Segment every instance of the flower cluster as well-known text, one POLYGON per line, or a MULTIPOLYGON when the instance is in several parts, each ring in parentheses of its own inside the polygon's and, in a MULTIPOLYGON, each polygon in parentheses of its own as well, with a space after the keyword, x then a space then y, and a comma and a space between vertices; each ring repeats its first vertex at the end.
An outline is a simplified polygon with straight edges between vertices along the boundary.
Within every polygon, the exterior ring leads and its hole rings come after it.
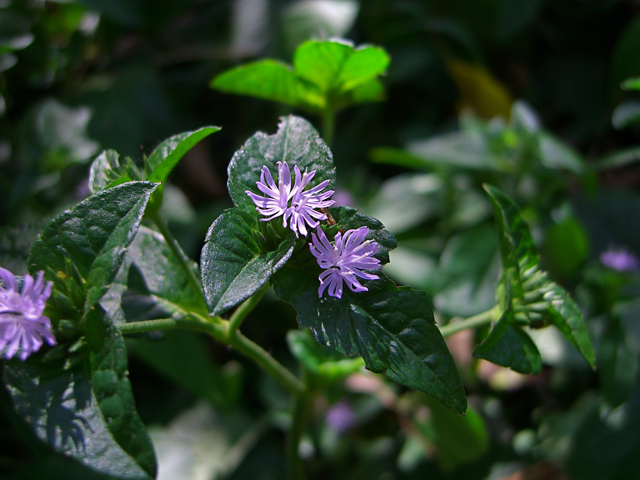
POLYGON ((0 278, 4 284, 4 288, 0 285, 0 351, 4 350, 4 357, 9 360, 19 352, 18 358, 23 361, 42 346, 44 338, 49 345, 54 345, 56 341, 51 329, 51 323, 48 317, 42 315, 46 301, 51 295, 53 282, 45 283, 43 279, 44 272, 40 271, 35 280, 31 275, 26 275, 23 280, 22 291, 19 291, 16 277, 10 271, 0 267, 0 278))
POLYGON ((340 231, 336 234, 333 246, 329 241, 322 230, 318 228, 317 233, 312 233, 312 241, 309 245, 312 253, 316 258, 319 266, 326 270, 319 275, 320 285, 317 293, 321 298, 327 289, 330 296, 341 298, 343 290, 343 280, 353 292, 361 292, 369 290, 361 284, 357 277, 367 280, 380 279, 377 275, 361 271, 374 269, 380 266, 380 260, 372 256, 379 250, 379 245, 371 240, 364 240, 370 230, 365 226, 347 231, 343 235, 340 231))
POLYGON ((261 221, 268 221, 281 216, 283 217, 283 226, 287 228, 287 221, 296 235, 306 236, 308 233, 307 224, 310 229, 316 228, 319 224, 319 220, 326 220, 327 216, 316 209, 326 208, 334 204, 334 200, 328 200, 334 192, 330 190, 325 192, 321 191, 328 185, 329 180, 324 181, 312 188, 305 190, 309 183, 315 176, 315 171, 301 173, 297 165, 294 168, 295 181, 292 187, 290 168, 286 162, 278 162, 278 185, 276 185, 267 166, 263 166, 260 178, 256 187, 268 197, 264 197, 247 190, 246 192, 255 204, 259 213, 266 217, 261 221))

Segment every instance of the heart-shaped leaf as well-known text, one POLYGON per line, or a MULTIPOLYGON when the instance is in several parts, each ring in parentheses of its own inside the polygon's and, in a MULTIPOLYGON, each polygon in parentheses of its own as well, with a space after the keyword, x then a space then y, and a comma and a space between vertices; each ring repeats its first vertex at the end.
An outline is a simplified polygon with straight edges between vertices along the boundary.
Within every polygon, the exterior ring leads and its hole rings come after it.
POLYGON ((310 184, 310 188, 325 180, 329 180, 328 190, 332 189, 335 179, 335 169, 331 152, 318 133, 306 120, 295 116, 281 117, 277 133, 269 136, 261 132, 255 133, 243 146, 240 150, 236 151, 228 167, 228 190, 235 205, 249 211, 255 211, 255 205, 251 199, 245 192, 249 190, 261 194, 256 185, 259 180, 263 166, 267 166, 276 182, 278 181, 277 168, 277 162, 287 162, 292 172, 295 164, 303 172, 307 169, 316 173, 310 184))

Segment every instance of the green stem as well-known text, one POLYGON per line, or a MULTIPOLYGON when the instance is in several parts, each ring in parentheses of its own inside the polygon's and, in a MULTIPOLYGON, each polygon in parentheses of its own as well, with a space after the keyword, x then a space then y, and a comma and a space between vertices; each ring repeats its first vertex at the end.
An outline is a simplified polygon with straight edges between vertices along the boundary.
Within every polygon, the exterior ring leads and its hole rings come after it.
POLYGON ((159 319, 145 321, 122 323, 117 325, 122 334, 134 333, 138 333, 161 330, 165 330, 179 328, 179 323, 176 319, 169 318, 159 319))
POLYGON ((267 283, 257 292, 239 306, 234 312, 230 318, 227 330, 228 337, 231 338, 236 332, 246 317, 258 303, 269 288, 269 284, 267 283))
POLYGON ((271 375, 293 394, 298 395, 305 391, 305 385, 261 347, 237 331, 232 336, 228 335, 229 322, 219 317, 206 318, 192 312, 187 318, 178 320, 168 318, 166 319, 131 322, 118 325, 122 333, 135 333, 178 328, 195 330, 207 333, 217 340, 230 345, 252 360, 271 375))
POLYGON ((334 111, 330 109, 327 109, 322 112, 322 135, 324 140, 326 144, 330 147, 332 146, 335 128, 335 115, 334 111))
POLYGON ((191 264, 191 260, 184 254, 177 241, 171 232, 168 226, 157 212, 150 213, 149 216, 165 239, 170 249, 176 258, 180 266, 186 274, 189 282, 196 291, 200 293, 206 306, 206 301, 201 283, 196 274, 191 264))
POLYGON ((482 326, 490 323, 499 317, 500 309, 498 305, 486 311, 471 317, 458 321, 454 321, 440 328, 440 332, 444 338, 463 330, 482 326))
POLYGON ((277 380, 294 395, 300 395, 306 390, 305 386, 299 379, 283 366, 261 347, 246 337, 241 332, 236 331, 234 335, 227 340, 228 344, 250 358, 268 373, 272 375, 277 380))
MULTIPOLYGON (((302 436, 304 433, 313 396, 309 388, 294 396, 294 406, 292 420, 292 424, 287 436, 286 455, 287 459, 288 477, 289 480, 304 480, 304 472, 302 462, 299 455, 299 447, 302 436)), ((307 377, 303 368, 303 382, 306 384, 307 377)))

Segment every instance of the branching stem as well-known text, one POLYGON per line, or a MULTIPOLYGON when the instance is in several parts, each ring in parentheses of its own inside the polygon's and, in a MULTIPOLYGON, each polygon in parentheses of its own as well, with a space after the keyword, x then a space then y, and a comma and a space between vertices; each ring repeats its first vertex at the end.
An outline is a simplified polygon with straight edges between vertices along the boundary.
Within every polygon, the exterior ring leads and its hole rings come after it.
POLYGON ((186 318, 180 319, 169 318, 119 324, 118 326, 122 333, 136 333, 180 328, 200 331, 209 334, 215 339, 231 346, 252 360, 271 375, 294 395, 303 394, 306 390, 305 385, 294 375, 261 347, 236 330, 231 336, 229 332, 230 322, 218 317, 205 317, 195 313, 190 313, 186 318))

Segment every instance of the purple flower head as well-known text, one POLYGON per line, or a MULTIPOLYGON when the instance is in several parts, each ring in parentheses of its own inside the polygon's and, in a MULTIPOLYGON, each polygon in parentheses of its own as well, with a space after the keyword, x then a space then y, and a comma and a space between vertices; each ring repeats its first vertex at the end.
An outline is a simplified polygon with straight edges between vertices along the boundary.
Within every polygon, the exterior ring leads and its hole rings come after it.
POLYGON ((325 418, 328 425, 337 431, 342 434, 346 433, 354 427, 357 419, 356 415, 351 406, 348 402, 343 400, 332 406, 328 411, 325 418))
POLYGON ((634 254, 623 248, 610 248, 601 254, 600 260, 603 265, 612 269, 622 272, 630 272, 637 271, 640 267, 640 263, 634 254))
POLYGON ((266 217, 261 221, 268 221, 281 216, 283 217, 283 227, 287 227, 287 222, 298 237, 299 234, 306 236, 308 232, 307 225, 311 228, 319 226, 319 220, 327 220, 326 215, 315 210, 333 205, 334 201, 329 199, 334 192, 330 190, 322 193, 320 192, 328 185, 329 180, 324 181, 312 188, 304 190, 315 175, 315 171, 301 173, 297 165, 294 168, 295 180, 292 188, 291 181, 291 173, 287 162, 278 162, 278 187, 275 183, 267 166, 263 166, 260 179, 257 183, 257 188, 268 196, 263 197, 247 190, 247 194, 255 204, 259 213, 266 217))
POLYGON ((43 343, 43 337, 49 345, 54 345, 56 341, 51 330, 51 323, 48 317, 42 315, 46 301, 51 295, 53 282, 45 283, 43 279, 44 272, 40 271, 35 279, 29 275, 25 275, 21 293, 18 289, 18 284, 15 276, 10 271, 0 267, 0 277, 4 284, 4 288, 0 286, 0 351, 4 349, 4 357, 9 360, 20 350, 18 358, 23 361, 31 354, 39 350, 43 343))
POLYGON ((326 270, 319 275, 320 285, 318 292, 319 297, 323 296, 324 291, 328 288, 328 295, 341 299, 343 288, 343 279, 353 292, 369 291, 359 282, 357 277, 367 280, 380 279, 377 275, 366 273, 361 271, 374 269, 380 266, 380 261, 372 256, 379 250, 379 245, 371 240, 364 240, 369 231, 368 227, 364 226, 357 229, 348 230, 343 236, 341 232, 336 233, 333 246, 322 230, 318 228, 317 233, 312 233, 312 243, 309 244, 311 252, 316 258, 319 266, 326 270))

